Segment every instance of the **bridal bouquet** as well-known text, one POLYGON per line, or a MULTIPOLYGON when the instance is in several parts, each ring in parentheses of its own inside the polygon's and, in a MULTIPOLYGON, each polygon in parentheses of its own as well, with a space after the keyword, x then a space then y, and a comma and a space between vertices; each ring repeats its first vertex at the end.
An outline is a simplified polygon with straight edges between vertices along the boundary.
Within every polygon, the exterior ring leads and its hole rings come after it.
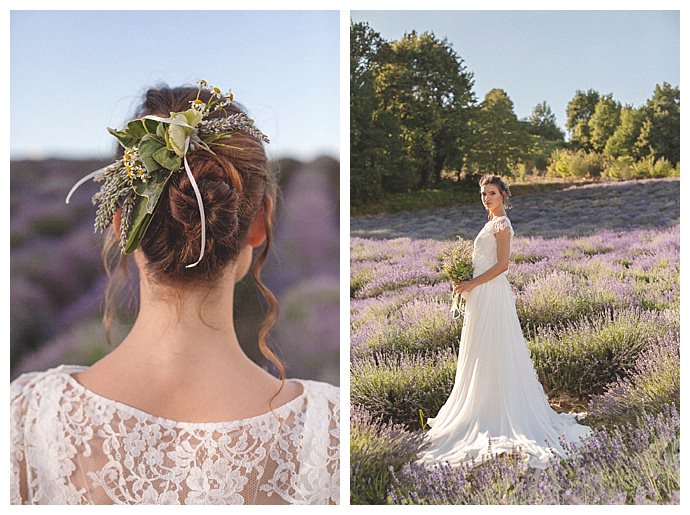
MULTIPOLYGON (((453 285, 458 282, 472 279, 473 275, 472 255, 473 251, 473 242, 458 238, 458 241, 446 247, 442 252, 440 256, 441 262, 441 271, 444 277, 450 281, 453 285)), ((464 305, 461 301, 465 298, 452 290, 452 299, 451 312, 453 319, 457 319, 464 315, 464 305)))

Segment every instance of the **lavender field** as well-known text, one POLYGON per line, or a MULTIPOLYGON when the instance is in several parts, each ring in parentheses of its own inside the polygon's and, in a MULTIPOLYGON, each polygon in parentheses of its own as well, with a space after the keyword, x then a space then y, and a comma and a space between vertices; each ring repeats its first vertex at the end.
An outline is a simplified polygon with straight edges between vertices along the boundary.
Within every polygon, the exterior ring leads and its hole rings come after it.
POLYGON ((515 230, 508 278, 514 289, 518 314, 539 379, 556 411, 579 413, 596 432, 581 448, 571 448, 567 459, 554 459, 545 471, 526 470, 516 458, 503 456, 473 469, 440 466, 429 472, 413 462, 422 444, 422 421, 436 413, 451 391, 455 373, 461 323, 450 318, 450 286, 441 279, 438 255, 456 234, 471 238, 483 223, 481 205, 457 208, 467 215, 450 227, 445 213, 421 212, 421 222, 414 222, 415 213, 385 217, 354 220, 351 247, 351 495, 352 503, 433 504, 671 504, 679 503, 679 402, 680 380, 679 339, 679 180, 663 180, 610 185, 606 184, 515 199, 511 217, 515 230), (391 239, 369 239, 387 233, 396 236, 391 239), (634 192, 626 210, 625 191, 634 192), (523 233, 521 221, 528 221, 529 230, 523 233))
MULTIPOLYGON (((11 377, 26 371, 44 369, 62 363, 89 365, 109 351, 101 324, 102 306, 106 280, 100 256, 103 237, 93 232, 94 209, 89 200, 98 187, 90 185, 73 197, 69 205, 64 202, 66 194, 77 179, 108 161, 51 159, 42 161, 12 161, 11 166, 11 339, 11 377)), ((284 158, 271 164, 277 172, 281 193, 278 199, 273 248, 262 274, 263 279, 276 295, 280 304, 280 315, 270 342, 285 365, 289 376, 339 383, 339 248, 338 193, 339 162, 322 156, 309 164, 284 158)), ((259 363, 266 364, 256 345, 258 328, 264 314, 258 292, 250 280, 244 280, 237 287, 235 321, 239 339, 246 353, 259 363)), ((119 342, 132 322, 136 304, 135 295, 132 310, 123 305, 120 324, 115 327, 113 341, 119 342)))

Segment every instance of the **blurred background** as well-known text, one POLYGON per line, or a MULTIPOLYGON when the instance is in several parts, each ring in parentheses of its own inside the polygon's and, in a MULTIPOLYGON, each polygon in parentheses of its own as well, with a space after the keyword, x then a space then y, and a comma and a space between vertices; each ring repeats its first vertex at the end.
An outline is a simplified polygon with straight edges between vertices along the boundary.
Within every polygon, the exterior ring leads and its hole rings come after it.
MULTIPOLYGON (((224 90, 230 89, 271 141, 266 149, 281 190, 276 211, 274 247, 262 276, 280 302, 280 316, 271 338, 272 346, 286 366, 289 376, 339 383, 339 78, 339 16, 338 11, 11 11, 11 133, 10 156, 11 378, 30 370, 44 369, 61 363, 90 364, 108 352, 101 320, 106 279, 100 257, 103 237, 93 232, 95 209, 89 200, 99 187, 89 182, 65 205, 64 198, 76 179, 112 161, 116 143, 105 127, 121 128, 132 116, 147 87, 193 85, 202 78, 224 90)), ((257 329, 263 318, 263 304, 252 282, 245 280, 237 286, 235 319, 239 338, 247 354, 265 365, 256 348, 257 329)), ((114 345, 122 339, 135 318, 136 295, 129 309, 123 304, 120 324, 114 328, 114 345)))

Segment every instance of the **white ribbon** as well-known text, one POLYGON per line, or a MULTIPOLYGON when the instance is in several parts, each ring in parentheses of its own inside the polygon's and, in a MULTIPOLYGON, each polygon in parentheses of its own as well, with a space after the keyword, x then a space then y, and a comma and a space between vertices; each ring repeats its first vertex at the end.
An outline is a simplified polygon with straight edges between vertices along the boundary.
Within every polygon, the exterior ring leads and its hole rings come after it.
POLYGON ((463 316, 464 318, 465 310, 462 304, 463 299, 460 293, 454 292, 452 298, 451 313, 453 320, 456 320, 463 316))
MULTIPOLYGON (((199 209, 201 228, 201 246, 199 259, 193 264, 186 265, 186 268, 195 267, 200 262, 204 255, 205 249, 205 213, 202 198, 197 184, 189 166, 186 155, 190 144, 191 134, 185 138, 183 161, 186 173, 190 181, 196 197, 199 209)), ((193 130, 196 129, 185 122, 172 118, 166 118, 153 115, 148 115, 143 118, 188 128, 193 130)))
POLYGON ((200 262, 204 255, 205 247, 205 215, 202 198, 196 182, 189 167, 186 156, 190 141, 190 135, 185 140, 183 161, 186 172, 195 193, 199 208, 201 228, 201 246, 199 259, 195 263, 186 265, 186 268, 194 267, 200 262))
POLYGON ((152 115, 148 115, 143 117, 143 119, 150 119, 156 121, 167 123, 172 125, 176 125, 192 129, 194 128, 185 122, 172 118, 168 118, 152 115))
POLYGON ((67 205, 68 204, 73 193, 83 184, 89 180, 92 179, 105 171, 108 168, 113 165, 111 164, 107 166, 90 173, 82 178, 72 187, 67 196, 65 201, 67 205))

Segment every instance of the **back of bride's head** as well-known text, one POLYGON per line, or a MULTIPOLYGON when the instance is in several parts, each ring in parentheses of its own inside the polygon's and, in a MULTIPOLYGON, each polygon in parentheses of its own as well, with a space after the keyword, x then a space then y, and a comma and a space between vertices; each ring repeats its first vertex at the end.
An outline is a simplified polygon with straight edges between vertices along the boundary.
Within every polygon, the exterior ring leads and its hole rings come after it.
MULTIPOLYGON (((252 221, 260 214, 264 222, 267 236, 270 241, 270 216, 264 216, 267 199, 272 193, 272 182, 268 172, 266 155, 261 141, 249 133, 238 130, 216 142, 212 153, 198 145, 191 147, 187 155, 187 160, 200 192, 206 219, 205 249, 203 257, 195 267, 186 267, 198 259, 201 246, 201 224, 199 207, 191 181, 185 173, 173 173, 168 186, 164 189, 152 220, 140 247, 146 259, 146 273, 157 282, 164 284, 202 285, 216 281, 229 264, 236 260, 252 221)), ((172 112, 185 111, 198 95, 197 88, 180 88, 149 89, 137 117, 151 115, 166 117, 172 112)), ((238 104, 232 103, 225 108, 207 115, 208 119, 239 112, 238 104)), ((203 90, 199 98, 208 103, 209 91, 203 90)))

